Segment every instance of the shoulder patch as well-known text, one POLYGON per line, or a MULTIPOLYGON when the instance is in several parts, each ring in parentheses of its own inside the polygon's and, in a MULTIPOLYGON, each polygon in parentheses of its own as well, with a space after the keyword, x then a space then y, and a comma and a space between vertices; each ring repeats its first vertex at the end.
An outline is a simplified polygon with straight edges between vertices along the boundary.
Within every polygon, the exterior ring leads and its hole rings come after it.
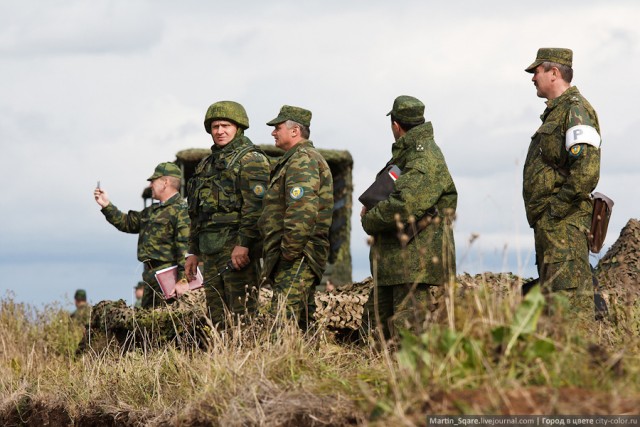
POLYGON ((581 144, 575 144, 577 145, 573 145, 569 150, 569 155, 572 157, 576 158, 580 156, 583 150, 583 145, 581 144))
POLYGON ((303 188, 299 186, 294 186, 296 187, 291 188, 289 192, 291 199, 295 200, 299 200, 304 194, 304 190, 303 188))
POLYGON ((263 198, 265 193, 265 188, 263 184, 259 183, 255 185, 254 186, 252 190, 255 196, 259 198, 263 198))

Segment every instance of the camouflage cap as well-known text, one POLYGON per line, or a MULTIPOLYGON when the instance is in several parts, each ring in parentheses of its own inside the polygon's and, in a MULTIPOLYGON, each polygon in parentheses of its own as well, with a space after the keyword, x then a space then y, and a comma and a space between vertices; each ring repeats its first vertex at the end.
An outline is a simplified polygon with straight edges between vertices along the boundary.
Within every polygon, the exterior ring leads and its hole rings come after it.
POLYGON ((86 301, 87 297, 86 292, 84 289, 77 289, 74 295, 74 299, 80 301, 86 301))
POLYGON ((391 115, 400 121, 407 124, 419 124, 424 122, 424 115, 425 105, 415 97, 403 95, 397 97, 394 101, 392 109, 387 115, 387 116, 391 115))
POLYGON ((572 56, 573 54, 571 49, 561 48, 541 48, 537 51, 537 55, 535 60, 530 66, 525 69, 526 72, 533 73, 537 67, 541 64, 545 62, 551 62, 567 66, 572 68, 572 56))
POLYGON ((152 176, 151 176, 146 180, 151 181, 164 176, 169 176, 178 178, 182 179, 182 172, 180 168, 175 163, 169 162, 164 162, 159 164, 158 164, 152 176))
POLYGON ((135 287, 133 288, 136 289, 144 289, 145 285, 145 282, 143 281, 139 281, 135 287))
POLYGON ((269 126, 274 126, 280 123, 290 120, 301 124, 305 126, 309 127, 312 116, 311 111, 298 107, 293 106, 283 105, 277 117, 266 124, 269 126))

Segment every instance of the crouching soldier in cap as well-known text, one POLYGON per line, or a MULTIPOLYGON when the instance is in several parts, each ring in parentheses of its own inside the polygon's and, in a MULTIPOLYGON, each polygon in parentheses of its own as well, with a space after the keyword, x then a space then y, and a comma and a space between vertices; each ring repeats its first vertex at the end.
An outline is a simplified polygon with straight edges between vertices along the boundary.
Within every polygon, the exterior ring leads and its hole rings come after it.
POLYGON ((281 109, 279 115, 266 124, 275 127, 272 133, 276 146, 286 151, 275 165, 264 201, 264 208, 258 225, 264 240, 264 267, 261 279, 273 282, 274 298, 272 309, 276 310, 279 300, 286 299, 287 315, 296 318, 302 328, 306 328, 315 310, 314 293, 325 268, 329 251, 329 230, 332 222, 333 200, 333 184, 331 172, 327 163, 309 140, 311 112, 302 108, 284 105, 281 109))
POLYGON ((134 307, 137 308, 142 308, 142 298, 144 293, 145 283, 141 281, 139 281, 137 285, 134 287, 135 297, 134 307))
POLYGON ((191 233, 188 258, 186 266, 189 277, 195 276, 198 263, 202 260, 206 299, 209 313, 212 323, 221 327, 225 325, 225 309, 234 315, 251 314, 257 310, 259 263, 262 248, 257 225, 262 209, 262 201, 268 183, 270 167, 267 156, 244 135, 244 131, 249 128, 249 122, 245 109, 241 104, 231 101, 220 101, 211 105, 205 114, 204 127, 213 139, 212 154, 200 162, 188 184, 188 198, 191 221, 191 233))
POLYGON ((152 205, 141 211, 130 211, 123 213, 110 202, 107 192, 99 188, 94 189, 94 196, 97 203, 102 207, 101 211, 109 222, 119 230, 128 233, 139 233, 137 252, 138 260, 144 263, 142 278, 146 284, 140 305, 144 308, 151 308, 163 299, 163 293, 154 275, 158 270, 175 265, 178 266, 178 281, 185 281, 185 257, 187 253, 190 222, 186 203, 180 195, 179 190, 181 185, 182 173, 179 167, 173 163, 167 162, 158 164, 153 174, 149 178, 152 197, 160 202, 152 205))
POLYGON ((593 206, 590 195, 599 181, 601 136, 597 114, 591 105, 571 83, 573 74, 572 65, 572 51, 564 48, 540 48, 535 60, 525 71, 533 74, 532 79, 537 91, 537 96, 546 99, 546 108, 541 117, 542 123, 532 137, 523 170, 523 195, 527 220, 534 231, 536 260, 541 285, 543 292, 567 292, 574 301, 571 307, 589 314, 593 313, 592 279, 589 261, 588 234, 593 206))
POLYGON ((76 309, 71 313, 70 317, 80 325, 86 327, 89 325, 91 309, 91 305, 88 304, 86 291, 83 289, 77 289, 74 295, 74 301, 76 309))
POLYGON ((375 322, 374 309, 378 311, 381 326, 385 339, 394 336, 399 328, 412 329, 419 332, 426 320, 436 316, 435 310, 442 308, 444 288, 450 277, 455 277, 455 252, 452 223, 457 203, 457 191, 440 148, 435 144, 432 123, 424 121, 424 104, 412 96, 399 96, 394 101, 392 110, 386 115, 391 116, 390 124, 395 141, 392 147, 392 158, 380 173, 384 173, 391 164, 400 168, 400 173, 388 198, 377 203, 369 211, 363 206, 361 220, 364 231, 374 237, 370 252, 371 272, 377 282, 366 308, 369 315, 369 322, 375 322), (416 221, 425 226, 417 228, 416 221))

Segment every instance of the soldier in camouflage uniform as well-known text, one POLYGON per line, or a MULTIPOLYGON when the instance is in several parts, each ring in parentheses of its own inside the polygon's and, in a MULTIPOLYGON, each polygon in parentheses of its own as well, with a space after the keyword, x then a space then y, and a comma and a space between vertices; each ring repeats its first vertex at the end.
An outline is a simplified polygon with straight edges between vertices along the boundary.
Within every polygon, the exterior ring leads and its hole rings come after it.
POLYGON ((139 281, 137 285, 134 287, 135 297, 134 307, 137 308, 142 308, 142 298, 144 294, 145 284, 144 282, 140 281, 139 281))
POLYGON ((74 301, 76 309, 75 311, 71 313, 70 317, 76 322, 80 325, 86 327, 89 325, 91 310, 91 305, 88 304, 87 299, 86 291, 83 289, 78 289, 74 295, 74 301))
POLYGON ((368 302, 369 322, 375 322, 374 308, 378 310, 381 328, 386 338, 392 337, 399 327, 420 330, 426 319, 435 316, 435 310, 442 307, 443 285, 455 276, 455 251, 453 234, 451 226, 457 203, 457 191, 441 151, 435 143, 431 121, 425 123, 423 103, 412 96, 400 96, 395 99, 390 115, 392 131, 395 139, 392 149, 392 158, 386 166, 397 165, 402 173, 395 182, 394 190, 387 199, 378 203, 369 210, 363 207, 361 218, 363 229, 374 238, 370 253, 371 272, 377 284, 368 302), (430 223, 410 241, 404 231, 406 226, 414 220, 424 219, 430 223))
POLYGON ((111 203, 106 191, 96 188, 94 194, 96 202, 102 207, 101 211, 107 220, 119 230, 128 233, 139 233, 137 252, 138 260, 144 263, 142 279, 146 284, 141 304, 143 308, 151 308, 163 299, 163 293, 155 277, 156 271, 174 265, 178 266, 178 281, 186 281, 184 268, 188 245, 189 229, 190 225, 187 206, 179 191, 181 185, 182 173, 179 167, 173 163, 166 162, 158 164, 152 176, 148 178, 152 192, 152 197, 160 202, 152 205, 141 211, 131 211, 124 213, 111 203))
POLYGON ((266 124, 275 127, 272 133, 276 146, 286 151, 275 165, 264 201, 264 209, 259 221, 259 227, 264 240, 264 266, 262 278, 273 282, 274 300, 271 306, 273 311, 278 307, 277 301, 286 297, 287 315, 298 319, 300 326, 305 330, 315 310, 314 293, 325 268, 329 251, 329 230, 332 222, 333 202, 333 184, 331 172, 327 163, 309 140, 311 112, 302 108, 284 105, 281 109, 279 115, 266 124))
POLYGON ((593 307, 592 294, 592 281, 588 253, 588 232, 592 210, 592 202, 590 196, 599 180, 600 156, 600 130, 596 112, 575 86, 570 86, 572 75, 572 50, 557 48, 540 48, 536 59, 525 71, 533 74, 532 80, 536 87, 538 96, 547 99, 547 107, 541 116, 542 124, 532 137, 523 170, 523 196, 528 223, 534 230, 537 267, 543 291, 567 291, 576 296, 583 295, 580 299, 593 307))
POLYGON ((270 166, 266 155, 245 136, 244 132, 250 125, 244 106, 232 101, 221 101, 211 105, 205 115, 204 128, 213 138, 212 154, 201 161, 188 184, 189 211, 191 218, 191 233, 187 271, 190 276, 195 274, 198 263, 203 261, 206 297, 209 314, 213 323, 222 327, 225 323, 225 309, 236 315, 255 312, 257 305, 261 243, 256 223, 262 210, 262 201, 268 183, 270 166))

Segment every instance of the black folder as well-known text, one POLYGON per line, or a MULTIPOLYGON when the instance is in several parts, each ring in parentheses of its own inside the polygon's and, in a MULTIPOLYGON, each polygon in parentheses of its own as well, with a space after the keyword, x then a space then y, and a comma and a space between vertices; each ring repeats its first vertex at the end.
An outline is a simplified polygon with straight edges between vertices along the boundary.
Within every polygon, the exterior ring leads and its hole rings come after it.
POLYGON ((378 202, 388 199, 390 195, 395 189, 395 182, 401 174, 400 168, 395 165, 389 165, 378 175, 375 181, 358 199, 366 208, 368 210, 372 209, 378 202))

